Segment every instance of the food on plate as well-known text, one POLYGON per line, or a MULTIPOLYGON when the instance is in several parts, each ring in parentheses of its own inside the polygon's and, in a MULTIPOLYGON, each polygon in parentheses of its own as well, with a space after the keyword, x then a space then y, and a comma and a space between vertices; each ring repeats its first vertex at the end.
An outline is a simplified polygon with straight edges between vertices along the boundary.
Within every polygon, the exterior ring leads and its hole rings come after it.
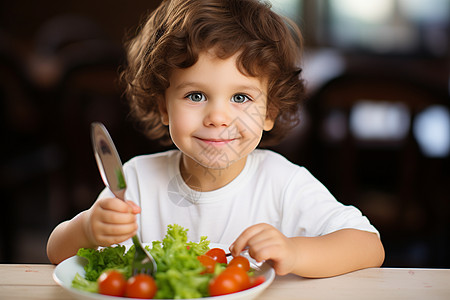
POLYGON ((215 269, 215 266, 217 262, 212 257, 205 255, 201 255, 197 257, 197 258, 202 265, 203 265, 205 269, 203 272, 204 273, 214 273, 215 269))
POLYGON ((265 277, 261 275, 259 276, 252 276, 248 279, 250 279, 250 287, 248 288, 252 288, 257 286, 265 282, 265 277))
POLYGON ((116 270, 112 269, 107 271, 106 271, 101 274, 97 281, 98 285, 98 292, 101 294, 113 296, 124 296, 127 285, 127 282, 123 274, 116 270))
POLYGON ((137 298, 179 299, 196 298, 227 294, 241 291, 255 286, 264 282, 265 278, 261 276, 253 276, 254 271, 250 267, 248 260, 244 257, 240 256, 233 258, 228 265, 224 249, 210 248, 208 239, 204 237, 197 243, 187 241, 187 229, 175 224, 168 226, 167 233, 163 240, 153 242, 152 247, 146 246, 157 263, 157 272, 152 276, 141 274, 132 276, 131 266, 135 250, 134 245, 127 250, 125 246, 120 245, 102 248, 97 250, 80 248, 77 255, 87 259, 84 277, 77 273, 72 282, 72 287, 85 291, 118 296, 137 298))
POLYGON ((126 287, 125 295, 126 297, 144 299, 152 299, 155 295, 157 291, 156 281, 150 275, 144 274, 138 274, 128 279, 126 287))
POLYGON ((227 262, 226 254, 224 250, 219 248, 214 248, 209 250, 204 254, 212 258, 217 262, 226 264, 227 262))
POLYGON ((246 271, 239 267, 235 266, 229 266, 224 270, 216 277, 212 279, 209 285, 209 292, 211 296, 216 296, 228 294, 241 291, 246 289, 250 286, 250 282, 249 277, 246 271))
POLYGON ((242 256, 236 256, 227 264, 230 266, 235 265, 245 270, 245 271, 249 271, 250 269, 250 265, 249 260, 242 256))

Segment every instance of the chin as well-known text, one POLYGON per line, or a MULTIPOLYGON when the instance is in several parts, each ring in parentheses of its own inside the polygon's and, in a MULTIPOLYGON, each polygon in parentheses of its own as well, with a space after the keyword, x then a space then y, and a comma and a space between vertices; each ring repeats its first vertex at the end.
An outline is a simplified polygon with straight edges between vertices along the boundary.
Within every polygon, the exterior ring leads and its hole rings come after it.
POLYGON ((215 161, 211 161, 199 160, 195 159, 193 160, 201 166, 208 169, 215 170, 222 170, 226 169, 236 161, 238 160, 230 161, 226 161, 219 162, 215 161))
POLYGON ((191 155, 191 159, 193 160, 202 167, 207 169, 220 171, 218 170, 224 170, 228 168, 235 163, 243 158, 244 157, 237 157, 227 158, 229 157, 222 158, 217 156, 215 157, 192 157, 191 155))

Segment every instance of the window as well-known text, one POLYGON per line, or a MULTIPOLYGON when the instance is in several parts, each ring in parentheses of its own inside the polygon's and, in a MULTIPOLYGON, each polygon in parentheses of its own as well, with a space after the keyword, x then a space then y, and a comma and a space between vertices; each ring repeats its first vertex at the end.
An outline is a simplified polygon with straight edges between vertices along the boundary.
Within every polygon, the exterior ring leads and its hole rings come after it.
POLYGON ((332 46, 349 50, 358 49, 381 54, 409 54, 423 51, 435 56, 445 56, 449 49, 450 1, 444 0, 360 0, 327 0, 328 14, 324 14, 328 20, 317 20, 327 24, 325 28, 326 33, 322 42, 328 43, 332 46))
POLYGON ((302 9, 302 1, 300 0, 270 0, 270 2, 274 11, 289 18, 298 24, 300 23, 300 18, 302 9))

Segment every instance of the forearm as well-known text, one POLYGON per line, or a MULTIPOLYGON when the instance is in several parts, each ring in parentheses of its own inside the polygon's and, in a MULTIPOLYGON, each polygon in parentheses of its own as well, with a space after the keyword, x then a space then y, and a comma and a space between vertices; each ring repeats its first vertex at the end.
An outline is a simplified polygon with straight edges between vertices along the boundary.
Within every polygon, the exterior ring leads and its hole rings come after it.
POLYGON ((384 260, 384 250, 381 242, 377 234, 353 229, 343 229, 330 234, 318 237, 299 237, 291 238, 298 252, 299 251, 293 272, 294 273, 301 276, 314 278, 335 276, 356 270, 371 267, 380 267, 384 260))
POLYGON ((86 225, 87 211, 84 211, 73 218, 60 224, 54 229, 49 238, 47 244, 47 255, 51 263, 56 264, 76 254, 79 248, 92 248, 96 246, 89 238, 86 234, 85 223, 86 225))

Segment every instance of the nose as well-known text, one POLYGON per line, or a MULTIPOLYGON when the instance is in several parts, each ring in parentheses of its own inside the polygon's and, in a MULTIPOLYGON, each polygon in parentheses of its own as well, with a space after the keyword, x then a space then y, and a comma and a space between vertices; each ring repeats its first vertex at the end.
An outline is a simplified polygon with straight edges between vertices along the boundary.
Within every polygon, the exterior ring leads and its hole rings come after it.
POLYGON ((204 125, 207 127, 218 127, 225 126, 223 127, 229 126, 232 120, 232 115, 231 108, 228 101, 210 101, 208 104, 206 113, 204 119, 204 125))

